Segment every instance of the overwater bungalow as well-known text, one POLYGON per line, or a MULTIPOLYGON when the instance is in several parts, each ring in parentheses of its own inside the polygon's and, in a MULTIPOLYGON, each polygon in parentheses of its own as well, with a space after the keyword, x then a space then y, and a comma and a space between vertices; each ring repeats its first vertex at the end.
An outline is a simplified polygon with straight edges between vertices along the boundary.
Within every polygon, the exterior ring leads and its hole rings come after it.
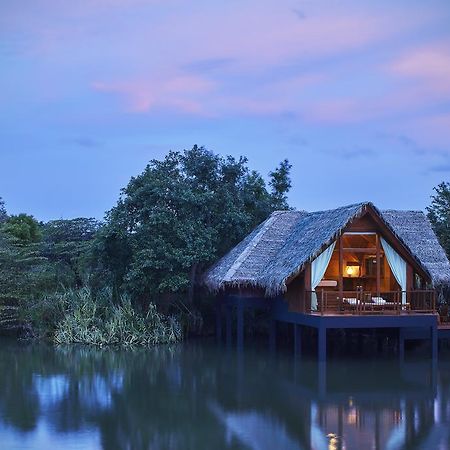
POLYGON ((246 308, 263 308, 269 310, 272 318, 271 341, 275 339, 276 321, 292 323, 294 327, 294 339, 296 350, 301 348, 301 327, 308 326, 318 329, 318 355, 321 360, 326 358, 326 336, 328 328, 398 328, 402 353, 404 339, 431 338, 433 356, 437 356, 437 343, 439 336, 446 336, 450 333, 437 313, 437 295, 441 288, 450 285, 450 264, 424 213, 419 211, 379 210, 370 201, 329 210, 315 212, 295 211, 276 211, 211 268, 205 275, 205 285, 217 295, 217 323, 218 335, 222 330, 222 315, 225 310, 227 338, 231 340, 231 309, 237 308, 237 342, 240 347, 244 339, 245 314, 246 308))

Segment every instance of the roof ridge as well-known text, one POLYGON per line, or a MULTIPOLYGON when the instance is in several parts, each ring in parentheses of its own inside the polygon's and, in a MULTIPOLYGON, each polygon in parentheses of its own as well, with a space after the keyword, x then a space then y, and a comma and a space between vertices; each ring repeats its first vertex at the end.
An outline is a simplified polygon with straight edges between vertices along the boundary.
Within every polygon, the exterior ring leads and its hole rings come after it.
POLYGON ((404 213, 420 213, 426 215, 424 211, 422 210, 408 210, 390 209, 384 209, 379 211, 383 212, 387 212, 404 213))
POLYGON ((292 210, 276 210, 271 213, 271 216, 275 216, 289 213, 293 213, 308 214, 308 211, 304 210, 298 210, 294 209, 292 210))
POLYGON ((368 201, 363 201, 365 202, 359 202, 334 208, 319 210, 308 212, 308 214, 328 213, 332 212, 351 208, 362 207, 369 205, 375 208, 376 208, 374 204, 372 202, 368 201))

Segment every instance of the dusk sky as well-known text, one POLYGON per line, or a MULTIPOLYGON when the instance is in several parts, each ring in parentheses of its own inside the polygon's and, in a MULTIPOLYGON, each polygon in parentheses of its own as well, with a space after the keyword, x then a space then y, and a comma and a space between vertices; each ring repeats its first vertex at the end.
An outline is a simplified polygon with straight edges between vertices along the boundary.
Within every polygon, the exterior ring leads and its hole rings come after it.
POLYGON ((286 157, 293 163, 290 203, 298 209, 318 210, 366 200, 373 201, 379 208, 425 209, 434 186, 450 177, 450 0, 313 1, 257 0, 198 1, 154 0, 0 0, 0 192, 10 213, 27 212, 42 220, 83 216, 102 218, 118 199, 119 193, 133 175, 140 173, 151 158, 161 158, 170 150, 181 150, 198 144, 220 154, 247 155, 250 166, 265 175, 286 157))

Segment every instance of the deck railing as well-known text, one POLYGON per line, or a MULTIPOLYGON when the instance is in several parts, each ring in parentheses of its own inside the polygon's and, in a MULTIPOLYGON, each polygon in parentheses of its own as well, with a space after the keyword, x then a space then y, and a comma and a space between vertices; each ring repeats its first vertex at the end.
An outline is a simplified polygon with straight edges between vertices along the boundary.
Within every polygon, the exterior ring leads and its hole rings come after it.
POLYGON ((306 307, 306 311, 317 314, 348 314, 352 315, 371 314, 397 314, 420 313, 435 313, 436 309, 435 290, 429 290, 397 291, 382 292, 378 295, 375 293, 361 290, 353 291, 333 291, 319 290, 315 292, 307 292, 306 307), (317 309, 311 306, 317 303, 317 309))

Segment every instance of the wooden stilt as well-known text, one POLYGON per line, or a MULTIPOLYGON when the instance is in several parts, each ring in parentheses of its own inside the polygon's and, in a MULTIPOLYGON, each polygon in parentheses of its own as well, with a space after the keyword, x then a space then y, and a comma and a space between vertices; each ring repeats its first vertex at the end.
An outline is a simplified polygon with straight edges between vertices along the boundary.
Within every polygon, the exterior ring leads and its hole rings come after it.
POLYGON ((237 307, 237 347, 240 351, 241 350, 243 349, 244 337, 244 308, 243 306, 240 302, 237 307))
POLYGON ((220 342, 222 341, 222 306, 220 302, 218 302, 216 306, 216 333, 217 341, 220 342))
POLYGON ((276 350, 276 321, 273 319, 271 319, 269 326, 269 348, 271 352, 275 352, 276 350))
POLYGON ((327 350, 327 344, 326 339, 327 335, 327 331, 326 327, 322 326, 321 325, 318 329, 318 361, 321 362, 326 362, 327 350))
POLYGON ((432 326, 430 331, 431 337, 431 351, 432 361, 437 360, 438 356, 438 330, 436 325, 432 326))
POLYGON ((295 357, 301 357, 301 334, 302 330, 301 325, 295 324, 293 324, 294 338, 294 353, 295 357))
POLYGON ((227 305, 225 308, 226 322, 226 341, 227 347, 231 347, 232 339, 232 313, 231 306, 227 305))
POLYGON ((404 332, 403 328, 399 328, 399 349, 398 354, 399 352, 399 358, 400 362, 404 362, 405 354, 405 343, 404 332))

